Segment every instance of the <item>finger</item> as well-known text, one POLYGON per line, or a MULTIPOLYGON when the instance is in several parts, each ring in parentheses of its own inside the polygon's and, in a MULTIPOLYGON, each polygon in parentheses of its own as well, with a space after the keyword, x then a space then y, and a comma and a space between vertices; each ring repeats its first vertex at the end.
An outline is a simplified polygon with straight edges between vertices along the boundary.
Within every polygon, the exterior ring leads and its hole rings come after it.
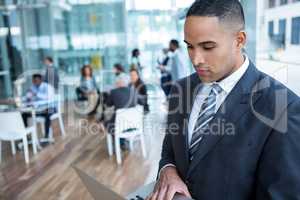
POLYGON ((150 199, 148 200, 157 200, 158 192, 156 192, 152 194, 150 199))
POLYGON ((182 188, 180 191, 176 191, 182 194, 187 197, 190 197, 191 199, 191 195, 190 192, 189 192, 187 187, 182 188))
POLYGON ((187 190, 183 190, 182 194, 183 192, 183 196, 184 195, 187 197, 191 198, 191 196, 190 192, 186 189, 187 190))
POLYGON ((157 182, 156 183, 154 187, 153 193, 157 192, 159 190, 160 186, 160 182, 159 181, 157 182))
POLYGON ((153 195, 154 195, 154 193, 150 193, 146 198, 146 200, 151 200, 153 195))
POLYGON ((177 191, 173 188, 175 187, 169 187, 166 193, 166 198, 163 200, 172 200, 173 199, 176 192, 177 191))
POLYGON ((164 198, 166 194, 167 190, 167 187, 161 187, 159 190, 157 200, 165 200, 165 198, 164 198))

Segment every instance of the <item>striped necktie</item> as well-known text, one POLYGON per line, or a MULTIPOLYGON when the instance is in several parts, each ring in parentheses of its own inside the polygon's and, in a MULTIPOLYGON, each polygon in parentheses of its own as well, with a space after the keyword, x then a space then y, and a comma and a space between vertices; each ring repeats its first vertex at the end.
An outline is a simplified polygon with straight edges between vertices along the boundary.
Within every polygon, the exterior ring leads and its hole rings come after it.
POLYGON ((190 160, 193 160, 193 158, 199 146, 200 142, 205 134, 209 134, 209 123, 213 118, 215 114, 216 102, 216 98, 218 93, 222 92, 222 88, 217 84, 216 83, 211 86, 211 90, 208 96, 204 101, 201 107, 201 111, 200 111, 198 116, 193 130, 192 137, 189 148, 189 152, 190 160))

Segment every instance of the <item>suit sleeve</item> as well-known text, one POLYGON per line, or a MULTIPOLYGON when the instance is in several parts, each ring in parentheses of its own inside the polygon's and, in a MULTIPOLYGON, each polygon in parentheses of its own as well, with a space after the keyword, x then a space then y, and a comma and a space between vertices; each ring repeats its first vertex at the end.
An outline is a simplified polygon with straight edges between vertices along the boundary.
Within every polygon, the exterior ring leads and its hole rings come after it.
POLYGON ((176 117, 176 113, 172 113, 169 111, 173 111, 178 105, 177 95, 176 88, 174 87, 172 87, 170 95, 168 97, 169 107, 167 123, 166 134, 164 139, 162 148, 161 159, 159 165, 159 173, 164 166, 169 165, 176 166, 174 158, 174 153, 172 141, 172 135, 169 129, 170 126, 173 122, 174 124, 174 114, 176 117))
POLYGON ((274 129, 267 140, 258 165, 258 175, 256 183, 256 191, 255 195, 257 200, 272 200, 295 199, 300 199, 300 103, 298 99, 288 106, 287 111, 287 115, 283 115, 280 120, 279 124, 283 125, 286 124, 287 130, 283 133, 275 129, 274 129))

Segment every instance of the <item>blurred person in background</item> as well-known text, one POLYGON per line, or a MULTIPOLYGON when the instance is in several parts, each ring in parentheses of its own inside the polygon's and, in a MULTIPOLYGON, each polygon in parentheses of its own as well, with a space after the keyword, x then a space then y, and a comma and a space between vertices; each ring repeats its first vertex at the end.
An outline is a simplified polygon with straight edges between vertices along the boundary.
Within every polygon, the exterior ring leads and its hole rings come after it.
MULTIPOLYGON (((40 74, 34 74, 32 77, 32 85, 28 91, 27 92, 23 103, 26 105, 30 105, 40 109, 37 115, 45 118, 45 138, 49 139, 50 117, 50 116, 56 112, 55 96, 55 92, 53 87, 49 84, 45 82, 42 81, 42 75, 40 74)), ((31 113, 22 113, 22 117, 26 128, 28 124, 27 120, 30 116, 32 118, 31 113)))
POLYGON ((131 58, 131 62, 130 69, 136 69, 140 72, 142 71, 142 67, 140 61, 140 50, 136 48, 137 49, 133 49, 132 51, 131 58))
MULTIPOLYGON (((133 107, 137 105, 137 93, 134 88, 128 86, 128 84, 127 79, 123 76, 124 77, 119 77, 119 78, 116 83, 116 88, 110 91, 109 95, 108 93, 108 98, 106 102, 107 106, 112 107, 113 107, 113 110, 111 114, 110 112, 110 117, 105 117, 104 126, 108 134, 114 134, 115 123, 115 119, 116 115, 115 114, 117 109, 128 108, 133 107)), ((123 139, 122 141, 121 139, 121 147, 123 148, 125 144, 123 139)))
POLYGON ((161 83, 161 87, 163 90, 165 95, 167 96, 169 95, 172 83, 172 76, 170 72, 170 66, 171 62, 169 54, 169 49, 165 48, 162 50, 163 56, 161 59, 158 59, 158 68, 159 68, 161 73, 161 77, 160 81, 161 83))
POLYGON ((142 105, 144 107, 144 111, 146 115, 149 111, 148 99, 147 94, 147 90, 146 86, 139 76, 139 72, 135 69, 131 69, 130 72, 130 77, 131 81, 130 83, 130 87, 132 87, 136 90, 137 94, 137 96, 138 104, 142 105))
POLYGON ((171 39, 169 43, 169 49, 171 53, 170 57, 171 65, 171 69, 170 71, 173 81, 176 81, 180 79, 189 75, 190 69, 188 65, 190 62, 181 49, 178 41, 174 39, 171 39))
POLYGON ((43 76, 44 82, 45 82, 53 86, 56 91, 58 90, 59 84, 59 73, 57 68, 53 65, 53 61, 52 57, 45 57, 43 62, 46 67, 46 71, 44 77, 43 76))
POLYGON ((121 63, 117 63, 113 65, 115 66, 113 67, 115 75, 115 86, 118 87, 117 84, 119 79, 120 80, 124 81, 128 86, 129 82, 129 77, 125 72, 123 65, 119 64, 121 63))
POLYGON ((77 99, 80 100, 87 100, 89 95, 96 93, 97 93, 97 87, 95 79, 93 75, 93 71, 91 66, 89 65, 84 65, 81 70, 81 74, 80 85, 78 88, 76 88, 77 99))

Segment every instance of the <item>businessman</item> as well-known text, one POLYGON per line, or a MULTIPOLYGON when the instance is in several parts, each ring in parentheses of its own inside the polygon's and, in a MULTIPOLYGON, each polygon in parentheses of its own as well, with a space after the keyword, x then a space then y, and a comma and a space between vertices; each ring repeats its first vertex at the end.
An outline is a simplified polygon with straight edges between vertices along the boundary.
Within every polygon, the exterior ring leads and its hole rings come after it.
MULTIPOLYGON (((114 112, 113 110, 112 116, 104 121, 104 125, 106 128, 108 133, 110 134, 114 134, 115 124, 116 111, 117 109, 128 108, 133 107, 137 105, 138 101, 137 93, 135 89, 128 86, 128 81, 126 76, 118 77, 118 78, 116 82, 116 88, 110 91, 110 93, 106 101, 106 105, 109 106, 113 106, 114 108, 114 112)), ((121 144, 123 147, 124 141, 124 140, 122 140, 121 144)))
POLYGON ((300 199, 300 98, 284 86, 264 73, 260 72, 242 51, 246 42, 245 21, 242 7, 238 0, 198 0, 188 10, 184 27, 184 39, 188 49, 189 56, 197 73, 178 81, 172 88, 169 98, 169 110, 167 128, 162 150, 157 183, 153 192, 147 199, 151 200, 171 200, 175 193, 179 193, 197 200, 272 200, 300 199))
POLYGON ((46 65, 46 71, 44 77, 44 82, 45 82, 53 86, 56 92, 57 92, 59 85, 59 73, 58 69, 54 66, 52 57, 45 57, 44 62, 43 60, 45 67, 46 65))

